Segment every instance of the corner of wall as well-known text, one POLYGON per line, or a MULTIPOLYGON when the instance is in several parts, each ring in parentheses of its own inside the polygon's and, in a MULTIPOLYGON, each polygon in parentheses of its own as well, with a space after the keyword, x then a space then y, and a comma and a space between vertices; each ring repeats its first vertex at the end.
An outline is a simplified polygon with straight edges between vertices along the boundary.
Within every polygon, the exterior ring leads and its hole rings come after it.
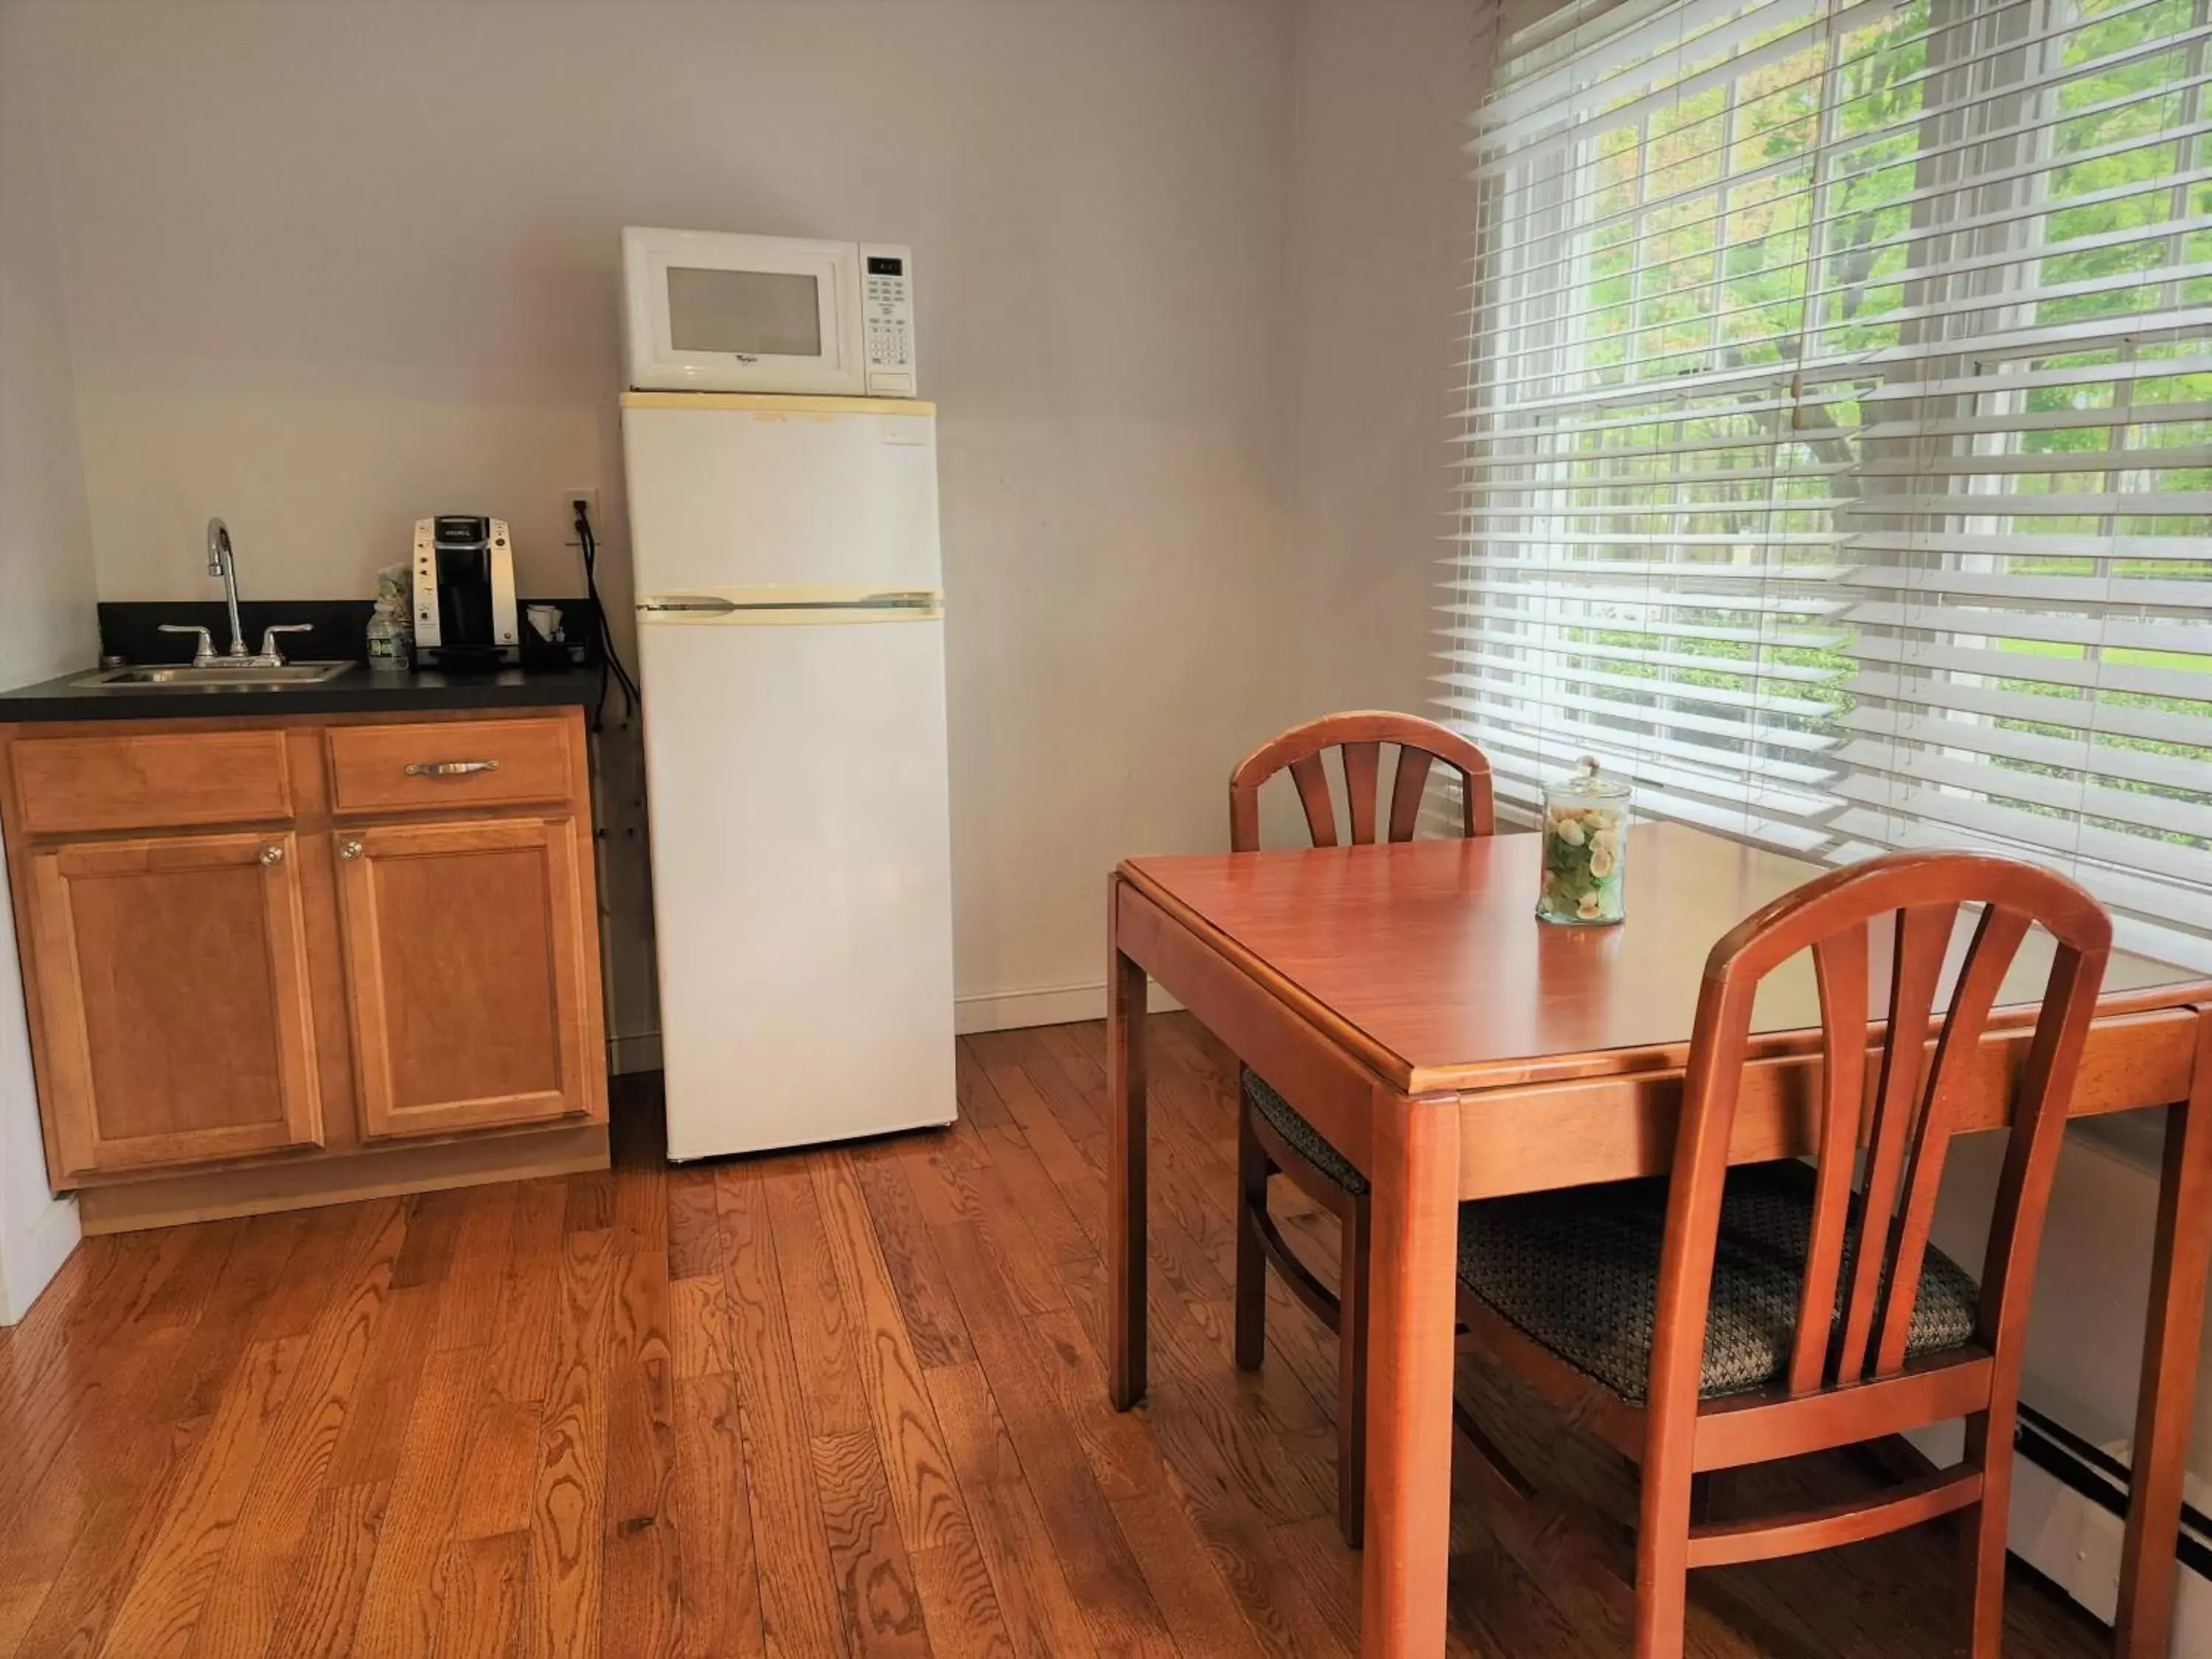
MULTIPOLYGON (((66 316, 36 107, 28 13, 13 0, 0 0, 0 584, 9 600, 0 610, 0 685, 34 681, 90 659, 97 636, 91 546, 66 316)), ((56 1197, 47 1186, 23 999, 10 927, 0 938, 0 1324, 18 1321, 74 1248, 79 1231, 74 1200, 56 1197)))

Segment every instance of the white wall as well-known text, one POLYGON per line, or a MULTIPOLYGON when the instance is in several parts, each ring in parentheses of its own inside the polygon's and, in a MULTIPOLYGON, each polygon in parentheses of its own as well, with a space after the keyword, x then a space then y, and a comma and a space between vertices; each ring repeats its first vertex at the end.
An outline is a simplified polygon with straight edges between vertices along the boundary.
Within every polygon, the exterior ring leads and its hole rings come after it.
POLYGON ((228 517, 250 595, 359 595, 422 513, 479 507, 516 523, 526 588, 574 589, 557 506, 579 484, 602 489, 614 606, 629 599, 615 415, 617 231, 625 222, 890 240, 915 247, 922 391, 941 405, 960 987, 972 1017, 1091 1012, 1103 977, 1103 877, 1122 854, 1218 844, 1225 769, 1279 714, 1291 286, 1285 280, 1293 8, 1283 0, 740 0, 724 4, 337 0, 299 3, 34 4, 43 106, 76 356, 91 518, 102 598, 203 597, 199 530, 210 512, 228 517))
MULTIPOLYGON (((33 681, 89 660, 94 653, 92 568, 68 347, 41 150, 29 100, 22 21, 12 6, 0 5, 0 685, 33 681)), ((46 1186, 22 998, 0 867, 0 1325, 18 1320, 77 1240, 75 1203, 54 1199, 46 1186)))

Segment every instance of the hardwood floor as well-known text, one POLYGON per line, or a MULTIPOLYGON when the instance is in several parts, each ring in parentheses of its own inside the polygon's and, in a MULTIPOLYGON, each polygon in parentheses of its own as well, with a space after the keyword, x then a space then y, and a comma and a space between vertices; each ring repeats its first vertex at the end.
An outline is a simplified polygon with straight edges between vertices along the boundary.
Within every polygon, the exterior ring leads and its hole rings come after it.
MULTIPOLYGON (((0 1655, 171 1659, 538 1656, 819 1656, 1343 1655, 1356 1647, 1358 1565, 1334 1530, 1331 1340, 1278 1291, 1270 1299, 1268 1364, 1255 1376, 1231 1365, 1235 1067, 1182 1016, 1167 1016, 1155 1036, 1153 1384, 1147 1405, 1126 1418, 1108 1407, 1102 1366, 1105 1133, 1101 1027, 1086 1024, 963 1039, 957 1127, 829 1151, 663 1169, 655 1101, 619 1100, 615 1172, 88 1240, 21 1326, 0 1336, 0 1655)), ((1691 1650, 1704 1656, 1929 1654, 1946 1645, 1954 1535, 1940 1525, 1826 1556, 1695 1577, 1691 1650)), ((1473 1498, 1462 1502, 1453 1584, 1454 1653, 1575 1659, 1626 1652, 1625 1618, 1576 1575, 1492 1539, 1473 1498)), ((1464 1376, 1515 1454, 1625 1516, 1628 1479, 1611 1454, 1471 1368, 1464 1376)), ((2008 1654, 2090 1656, 2099 1631, 2037 1580, 2017 1577, 2008 1604, 2008 1654)), ((1866 1481, 1852 1464, 1829 1458, 1729 1495, 1747 1507, 1866 1481)))

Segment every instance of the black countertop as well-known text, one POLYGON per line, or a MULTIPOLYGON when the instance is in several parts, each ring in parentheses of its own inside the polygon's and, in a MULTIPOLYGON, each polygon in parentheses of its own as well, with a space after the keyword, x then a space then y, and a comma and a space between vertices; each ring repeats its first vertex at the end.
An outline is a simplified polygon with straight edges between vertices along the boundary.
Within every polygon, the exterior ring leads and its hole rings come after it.
POLYGON ((72 682, 98 671, 89 665, 66 676, 0 692, 0 722, 268 716, 364 713, 402 715, 415 711, 595 704, 600 694, 600 674, 596 667, 514 669, 470 674, 437 672, 374 673, 360 664, 328 682, 273 687, 196 686, 185 689, 76 686, 72 682))

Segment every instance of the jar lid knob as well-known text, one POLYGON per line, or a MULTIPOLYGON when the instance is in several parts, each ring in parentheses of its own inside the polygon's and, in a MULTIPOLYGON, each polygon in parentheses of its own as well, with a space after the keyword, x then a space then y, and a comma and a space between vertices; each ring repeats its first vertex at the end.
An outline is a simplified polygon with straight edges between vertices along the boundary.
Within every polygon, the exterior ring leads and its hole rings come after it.
POLYGON ((1595 779, 1601 772, 1601 763, 1596 757, 1585 755, 1578 761, 1578 769, 1584 779, 1595 779))

